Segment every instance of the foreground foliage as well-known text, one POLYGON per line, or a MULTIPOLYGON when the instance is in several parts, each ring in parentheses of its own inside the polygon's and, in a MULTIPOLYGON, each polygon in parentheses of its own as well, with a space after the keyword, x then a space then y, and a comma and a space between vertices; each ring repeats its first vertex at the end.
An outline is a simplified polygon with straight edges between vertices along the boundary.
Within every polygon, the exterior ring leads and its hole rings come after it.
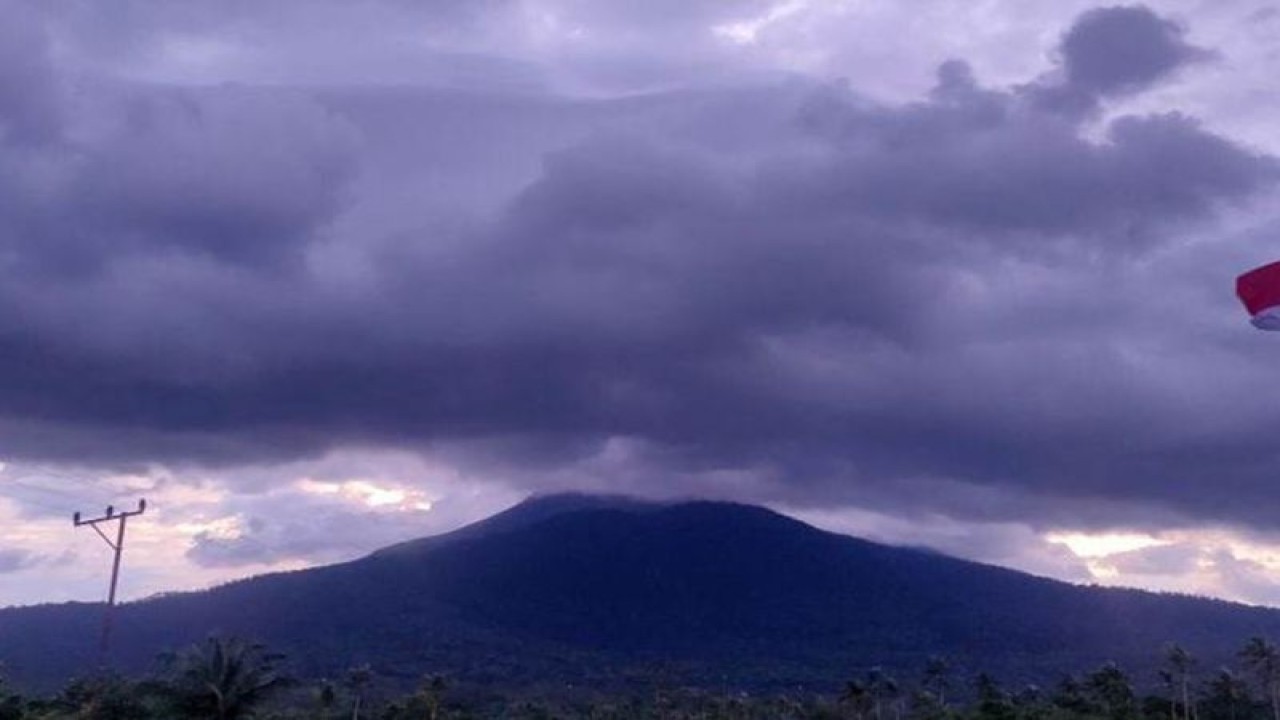
POLYGON ((342 678, 301 683, 290 679, 284 671, 284 657, 246 640, 214 638, 163 658, 155 676, 137 680, 109 674, 74 680, 53 697, 24 697, 0 678, 0 720, 409 720, 455 720, 487 718, 625 720, 640 719, 745 720, 1280 720, 1280 649, 1264 638, 1254 637, 1239 650, 1237 666, 1203 670, 1189 651, 1175 644, 1163 649, 1161 666, 1155 678, 1133 678, 1112 662, 1082 675, 1067 675, 1053 688, 1006 687, 986 672, 965 679, 941 658, 931 659, 914 677, 898 679, 878 667, 861 671, 832 693, 802 692, 764 696, 683 688, 658 676, 646 690, 609 697, 581 689, 558 688, 513 697, 473 687, 455 687, 443 676, 426 676, 411 687, 368 666, 352 667, 342 678))

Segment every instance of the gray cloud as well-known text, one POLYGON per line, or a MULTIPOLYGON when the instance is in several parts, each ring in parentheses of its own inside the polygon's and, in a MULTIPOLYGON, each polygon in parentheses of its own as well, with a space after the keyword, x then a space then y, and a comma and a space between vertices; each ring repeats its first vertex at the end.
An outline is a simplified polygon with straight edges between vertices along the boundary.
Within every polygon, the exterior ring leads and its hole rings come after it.
POLYGON ((424 520, 429 516, 424 512, 389 516, 385 513, 327 510, 305 515, 295 506, 286 518, 277 512, 271 517, 254 516, 247 519, 239 536, 225 537, 206 532, 195 535, 185 557, 201 567, 232 567, 257 564, 271 564, 292 560, 304 560, 310 562, 330 562, 346 558, 419 534, 430 534, 437 528, 424 520))
POLYGON ((1168 578, 1194 579, 1204 593, 1235 598, 1247 602, 1261 604, 1275 604, 1280 598, 1271 579, 1272 571, 1264 564, 1238 556, 1230 549, 1223 547, 1203 547, 1190 543, 1176 543, 1119 553, 1105 558, 1100 562, 1135 582, 1142 582, 1143 576, 1161 576, 1168 578))
POLYGON ((1151 233, 1175 219, 1202 217, 1216 202, 1244 196, 1275 178, 1275 159, 1255 156, 1199 128, 1194 120, 1178 114, 1121 117, 1109 124, 1102 144, 1083 137, 1080 126, 1041 115, 1022 101, 1035 96, 992 92, 973 85, 964 65, 944 64, 932 104, 902 108, 865 108, 849 93, 818 97, 805 116, 817 131, 832 137, 836 147, 821 168, 805 168, 801 177, 786 177, 784 186, 805 188, 805 204, 821 198, 845 211, 856 208, 868 217, 907 222, 925 221, 953 232, 998 233, 989 239, 1005 243, 1018 240, 1048 244, 1060 239, 1118 244, 1124 249, 1155 241, 1151 233))
POLYGON ((1102 101, 1138 93, 1167 78, 1184 66, 1214 57, 1212 53, 1186 43, 1182 26, 1156 14, 1144 5, 1097 8, 1082 13, 1061 39, 1058 49, 1059 67, 1027 86, 1029 97, 1041 108, 1068 116, 1085 117, 1098 112, 1102 101))
POLYGON ((0 7, 7 19, 0 36, 0 141, 9 144, 43 143, 57 137, 61 125, 57 110, 57 84, 54 70, 48 56, 48 44, 40 17, 19 2, 4 2, 0 7))
MULTIPOLYGON (((71 249, 57 248, 81 261, 95 250, 103 257, 118 258, 132 251, 155 255, 171 251, 213 255, 220 260, 260 267, 297 256, 321 226, 336 214, 341 192, 354 167, 355 131, 303 95, 229 88, 188 91, 151 92, 121 99, 117 124, 99 141, 67 189, 69 205, 77 211, 77 227, 53 229, 76 246, 71 249), (74 236, 90 228, 97 237, 92 239, 74 236)), ((58 246, 57 238, 49 238, 35 252, 58 246)))
MULTIPOLYGON (((1252 391, 1266 353, 1225 332, 1232 257, 1188 240, 1275 187, 1277 161, 1176 114, 1128 114, 1105 121, 1044 102, 1054 88, 1093 99, 1140 91, 1200 55, 1170 22, 1139 8, 1088 12, 1064 37, 1057 72, 1013 88, 985 87, 961 61, 942 65, 934 92, 908 104, 878 104, 843 86, 803 79, 592 100, 481 89, 202 87, 81 79, 92 87, 43 111, 70 128, 32 151, 6 134, 0 162, 21 170, 0 192, 8 229, 0 245, 0 451, 23 458, 242 465, 316 455, 333 446, 368 444, 422 449, 540 485, 540 468, 575 469, 623 437, 638 447, 636 478, 678 492, 681 479, 735 470, 756 476, 755 499, 945 505, 971 516, 1043 511, 1060 500, 1166 505, 1173 512, 1250 522, 1275 513, 1263 482, 1276 455, 1264 430, 1276 418, 1252 391), (1166 329, 1171 306, 1182 306, 1203 334, 1192 342, 1166 329), (1206 473, 1238 491, 1206 502, 1199 484, 1206 473), (960 500, 973 487, 1000 491, 988 505, 960 500)), ((267 559, 294 530, 264 523, 237 542, 202 537, 192 559, 208 564, 267 559)), ((48 49, 0 33, 0 49, 50 68, 48 49)), ((73 35, 87 11, 73 2, 50 17, 73 35)), ((47 85, 0 80, 0 118, 8 96, 47 85)), ((185 16, 154 21, 166 29, 215 21, 185 16)))
POLYGON ((0 575, 19 571, 29 567, 37 562, 38 558, 35 554, 23 549, 6 548, 0 550, 0 575))
POLYGON ((1184 41, 1184 31, 1178 24, 1159 16, 1149 8, 1141 5, 1099 8, 1083 13, 1061 40, 1061 50, 1067 83, 1076 88, 1103 96, 1137 91, 1147 87, 1188 63, 1207 58, 1207 52, 1184 41))
MULTIPOLYGON (((462 491, 425 505, 423 498, 411 497, 405 502, 370 508, 359 494, 335 489, 329 495, 289 488, 266 494, 233 496, 215 508, 235 520, 234 532, 210 530, 194 534, 184 556, 200 567, 212 568, 281 563, 290 561, 327 562, 349 559, 405 539, 444 532, 497 511, 514 500, 501 488, 491 488, 491 495, 480 500, 462 491)), ((173 509, 183 513, 197 511, 192 507, 173 509)), ((392 485, 383 492, 397 489, 392 485)))
POLYGON ((1175 543, 1128 551, 1109 556, 1105 560, 1105 564, 1126 576, 1135 575, 1185 575, 1193 573, 1205 553, 1203 549, 1195 545, 1187 543, 1175 543))
POLYGON ((1239 558, 1228 550, 1222 549, 1211 554, 1211 569, 1226 593, 1256 604, 1274 604, 1280 601, 1280 593, 1277 593, 1270 568, 1258 562, 1239 558))

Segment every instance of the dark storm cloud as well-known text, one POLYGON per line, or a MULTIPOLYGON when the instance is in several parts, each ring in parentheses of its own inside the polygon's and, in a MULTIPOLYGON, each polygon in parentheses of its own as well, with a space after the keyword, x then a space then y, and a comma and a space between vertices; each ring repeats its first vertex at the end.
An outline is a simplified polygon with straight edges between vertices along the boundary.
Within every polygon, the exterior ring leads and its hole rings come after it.
POLYGON ((52 139, 57 135, 60 123, 56 107, 54 72, 47 55, 48 44, 37 15, 21 5, 5 3, 0 8, 6 14, 6 21, 0 29, 0 140, 8 144, 40 142, 52 139))
POLYGON ((1024 240, 1046 244, 1057 238, 1122 245, 1121 250, 1155 241, 1146 233, 1177 217, 1196 218, 1220 200, 1247 195, 1276 171, 1273 160, 1251 155, 1222 138, 1204 132, 1193 119, 1177 114, 1122 117, 1109 124, 1102 143, 1083 138, 1077 125, 1041 115, 1019 95, 994 93, 972 85, 964 68, 950 62, 940 74, 940 85, 931 104, 908 108, 865 108, 838 90, 820 98, 807 110, 806 121, 833 141, 832 153, 815 167, 802 167, 798 177, 785 177, 779 192, 803 191, 798 203, 826 202, 826 211, 860 210, 865 217, 904 223, 923 221, 948 229, 987 234, 989 239, 1004 244, 1014 232, 1024 240))
POLYGON ((355 132, 302 94, 226 87, 125 93, 88 109, 101 113, 92 146, 65 146, 51 151, 49 160, 64 163, 67 175, 31 192, 44 194, 28 235, 9 241, 25 271, 68 269, 101 272, 101 264, 137 255, 157 257, 168 254, 209 255, 218 260, 257 269, 299 259, 304 248, 339 208, 340 192, 354 169, 355 132))
POLYGON ((88 242, 106 256, 118 257, 131 251, 154 253, 168 249, 215 256, 220 260, 260 267, 299 253, 301 246, 314 240, 316 231, 337 212, 340 191, 354 167, 354 131, 303 96, 226 88, 149 94, 124 99, 121 122, 87 159, 68 191, 83 214, 79 220, 100 237, 88 242))
POLYGON ((1030 96, 1043 108, 1068 115, 1088 114, 1096 111, 1101 100, 1139 92, 1164 79, 1186 65, 1211 58, 1212 53, 1189 44, 1184 40, 1185 31, 1177 24, 1156 14, 1145 6, 1116 6, 1090 10, 1081 15, 1061 40, 1059 47, 1060 67, 1029 86, 1030 96))
MULTIPOLYGON (((0 161, 25 169, 17 186, 0 184, 0 207, 13 208, 0 256, 0 451, 26 457, 234 464, 288 458, 353 443, 483 452, 506 473, 572 465, 597 455, 611 437, 635 440, 656 484, 690 471, 750 469, 776 485, 765 491, 804 503, 832 497, 890 504, 926 502, 908 481, 948 480, 1029 495, 1162 502, 1187 512, 1249 520, 1271 509, 1255 486, 1274 455, 1260 433, 1238 438, 1221 399, 1248 396, 1237 383, 1224 394, 1184 383, 1213 351, 1247 367, 1249 354, 1225 340, 1197 351, 1149 330, 1168 317, 1167 302, 1139 289, 1169 270, 1188 273, 1180 298, 1220 282, 1166 257, 1187 233, 1274 185, 1278 164, 1176 114, 1119 116, 1093 135, 1088 116, 1043 102, 1052 87, 1094 98, 1139 91, 1198 55, 1170 23, 1140 8, 1089 12, 1064 37, 1059 71, 1016 89, 985 88, 962 62, 942 66, 935 91, 922 101, 887 107, 840 86, 805 82, 592 101, 387 90, 362 93, 221 87, 178 90, 126 82, 98 88, 85 99, 63 99, 63 116, 87 125, 32 154, 14 134, 0 145, 0 161), (1207 505, 1197 484, 1204 472, 1246 491, 1207 505), (1185 366, 1158 367, 1168 343, 1184 354, 1185 366), (92 123, 70 112, 74 102, 93 104, 92 123)), ((253 533, 245 541, 201 540, 195 559, 209 564, 255 557, 253 533)), ((42 47, 10 37, 1 52, 47 66, 42 47)), ((37 87, 8 81, 0 95, 37 87)))
POLYGON ((1173 22, 1159 16, 1145 6, 1118 6, 1092 10, 1084 13, 1062 39, 1061 50, 1067 83, 1078 89, 1104 96, 1141 90, 1168 75, 1181 66, 1208 57, 1206 52, 1185 42, 1183 29, 1173 22))

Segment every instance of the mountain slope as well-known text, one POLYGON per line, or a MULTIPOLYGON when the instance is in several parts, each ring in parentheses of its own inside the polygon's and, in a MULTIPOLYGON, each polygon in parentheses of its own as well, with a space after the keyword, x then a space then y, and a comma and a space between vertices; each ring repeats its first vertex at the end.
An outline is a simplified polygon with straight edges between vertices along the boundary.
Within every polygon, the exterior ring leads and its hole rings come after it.
MULTIPOLYGON (((216 631, 256 636, 291 654, 305 673, 330 674, 366 661, 385 674, 412 676, 435 670, 485 682, 532 683, 546 680, 609 683, 656 664, 692 683, 760 685, 829 684, 871 664, 915 669, 932 653, 950 655, 964 668, 993 670, 1009 680, 1042 681, 1112 659, 1140 669, 1150 664, 1164 643, 1177 640, 1212 662, 1227 658, 1249 635, 1280 635, 1280 612, 1209 600, 1071 585, 922 551, 889 547, 821 531, 762 508, 707 502, 656 505, 615 498, 559 496, 535 500, 456 532, 395 546, 347 564, 248 579, 205 592, 164 597, 122 606, 119 616, 120 662, 128 669, 144 668, 155 653, 216 631)), ((21 682, 49 684, 90 664, 99 605, 72 604, 0 611, 0 658, 21 682)))

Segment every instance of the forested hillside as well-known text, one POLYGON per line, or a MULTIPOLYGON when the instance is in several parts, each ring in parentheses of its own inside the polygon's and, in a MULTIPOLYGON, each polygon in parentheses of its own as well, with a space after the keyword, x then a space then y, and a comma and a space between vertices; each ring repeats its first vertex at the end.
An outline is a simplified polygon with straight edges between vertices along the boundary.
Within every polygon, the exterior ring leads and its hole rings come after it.
MULTIPOLYGON (((455 533, 400 545, 342 565, 253 578, 203 592, 158 597, 119 608, 114 659, 119 669, 134 674, 150 668, 157 653, 219 633, 256 638, 294 658, 295 670, 306 677, 328 676, 365 663, 381 675, 408 680, 443 668, 462 680, 520 686, 554 682, 623 688, 655 666, 690 686, 764 690, 839 683, 855 668, 877 665, 898 673, 920 667, 933 655, 947 656, 961 672, 989 671, 1013 683, 1047 685, 1065 672, 1082 672, 1113 660, 1148 675, 1159 647, 1176 640, 1214 666, 1231 661, 1242 638, 1280 635, 1280 611, 1211 600, 1068 584, 916 550, 883 546, 822 531, 761 508, 710 502, 658 505, 599 498, 540 498, 455 533)), ((94 665, 100 607, 90 603, 0 610, 0 658, 19 685, 49 690, 94 665)))

